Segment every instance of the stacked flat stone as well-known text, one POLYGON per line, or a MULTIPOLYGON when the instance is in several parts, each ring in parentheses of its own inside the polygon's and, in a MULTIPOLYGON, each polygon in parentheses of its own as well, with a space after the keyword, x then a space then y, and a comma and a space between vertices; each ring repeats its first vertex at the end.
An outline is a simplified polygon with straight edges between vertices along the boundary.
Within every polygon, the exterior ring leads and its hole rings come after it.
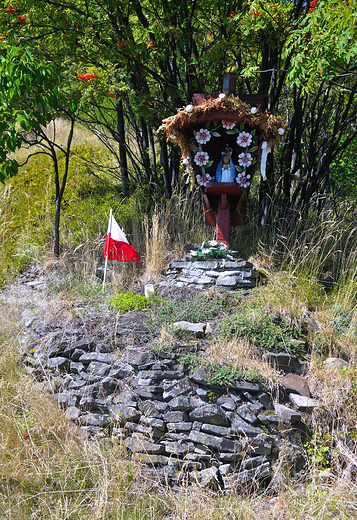
POLYGON ((59 404, 66 409, 66 416, 75 422, 90 435, 101 435, 118 437, 136 460, 158 467, 167 481, 177 485, 188 478, 201 486, 220 487, 226 489, 235 489, 246 484, 269 479, 278 454, 280 441, 279 430, 281 423, 296 428, 301 424, 301 414, 280 404, 273 405, 268 394, 260 384, 239 380, 229 387, 210 383, 208 375, 202 367, 190 375, 189 367, 180 363, 178 354, 158 355, 147 349, 126 349, 119 359, 117 352, 104 351, 103 344, 96 348, 94 339, 82 339, 71 344, 66 341, 55 342, 46 350, 36 347, 25 358, 28 373, 40 381, 43 387, 53 392, 59 404))
POLYGON ((259 272, 250 262, 243 260, 229 261, 231 260, 205 260, 201 261, 179 261, 171 262, 165 272, 166 280, 158 285, 169 285, 179 287, 189 287, 208 288, 215 287, 228 290, 247 289, 254 288, 259 278, 259 272))

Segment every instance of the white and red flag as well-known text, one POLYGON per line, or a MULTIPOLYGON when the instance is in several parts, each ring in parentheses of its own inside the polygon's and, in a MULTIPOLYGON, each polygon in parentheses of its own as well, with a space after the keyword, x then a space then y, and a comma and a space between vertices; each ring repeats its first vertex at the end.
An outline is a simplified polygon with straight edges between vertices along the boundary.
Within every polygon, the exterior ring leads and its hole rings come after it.
POLYGON ((123 231, 118 224, 112 214, 112 210, 110 210, 110 214, 108 227, 104 251, 104 258, 107 260, 116 260, 122 262, 128 262, 134 258, 140 265, 140 259, 138 254, 134 247, 130 245, 123 231))

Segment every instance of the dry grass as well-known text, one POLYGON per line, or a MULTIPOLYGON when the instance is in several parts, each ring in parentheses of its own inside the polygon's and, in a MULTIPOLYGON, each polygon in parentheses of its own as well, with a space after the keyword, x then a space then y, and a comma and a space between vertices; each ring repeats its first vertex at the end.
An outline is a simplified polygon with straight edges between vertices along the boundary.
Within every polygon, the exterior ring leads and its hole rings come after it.
POLYGON ((232 364, 238 367, 243 371, 256 370, 268 381, 270 381, 272 385, 275 384, 277 377, 276 373, 269 364, 263 361, 257 351, 256 347, 246 339, 238 337, 230 340, 216 341, 211 350, 212 357, 215 362, 220 363, 232 364))

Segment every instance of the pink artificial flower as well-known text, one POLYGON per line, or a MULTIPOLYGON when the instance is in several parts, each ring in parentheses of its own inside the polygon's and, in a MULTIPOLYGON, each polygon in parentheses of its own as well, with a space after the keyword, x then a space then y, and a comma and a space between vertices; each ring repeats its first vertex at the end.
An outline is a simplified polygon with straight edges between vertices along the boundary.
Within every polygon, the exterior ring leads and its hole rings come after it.
POLYGON ((206 183, 210 181, 211 180, 211 176, 208 174, 203 175, 205 176, 198 175, 197 174, 196 179, 199 185, 202 186, 206 186, 206 183))
POLYGON ((233 121, 222 120, 222 124, 223 128, 228 129, 226 130, 230 130, 234 128, 235 124, 235 122, 233 121))
POLYGON ((206 129, 200 129, 196 134, 196 138, 197 142, 201 144, 205 144, 211 139, 211 135, 209 131, 206 129))
POLYGON ((236 181, 239 185, 240 186, 245 188, 249 186, 250 185, 250 181, 249 180, 251 176, 249 174, 247 175, 243 173, 239 173, 236 179, 236 181))
POLYGON ((203 166, 207 164, 209 160, 209 157, 207 152, 206 152, 201 151, 197 152, 194 158, 194 162, 199 166, 203 166))
POLYGON ((238 162, 240 166, 247 167, 251 165, 252 161, 252 157, 250 153, 245 154, 245 153, 242 152, 238 157, 238 162))
POLYGON ((237 140, 237 144, 241 147, 246 147, 250 145, 252 141, 252 137, 250 133, 246 132, 241 132, 238 137, 237 140))

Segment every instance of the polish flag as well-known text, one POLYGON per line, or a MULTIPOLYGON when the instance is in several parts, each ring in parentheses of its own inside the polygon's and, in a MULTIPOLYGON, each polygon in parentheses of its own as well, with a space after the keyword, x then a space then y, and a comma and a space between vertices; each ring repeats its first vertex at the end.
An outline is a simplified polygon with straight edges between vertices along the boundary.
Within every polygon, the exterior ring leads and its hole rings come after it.
POLYGON ((140 259, 138 254, 134 247, 130 245, 123 231, 118 224, 112 214, 112 212, 110 209, 110 214, 108 227, 104 251, 104 258, 110 260, 116 260, 122 262, 128 262, 134 258, 140 265, 140 259))

